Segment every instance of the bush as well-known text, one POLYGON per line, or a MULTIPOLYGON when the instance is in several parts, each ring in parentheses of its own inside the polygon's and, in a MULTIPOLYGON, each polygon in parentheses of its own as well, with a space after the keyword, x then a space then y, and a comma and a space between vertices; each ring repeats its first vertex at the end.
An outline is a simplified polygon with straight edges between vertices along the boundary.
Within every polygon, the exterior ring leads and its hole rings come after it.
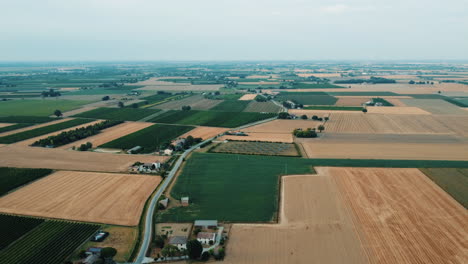
POLYGON ((307 130, 297 129, 296 128, 293 132, 293 135, 300 138, 313 138, 317 137, 317 135, 315 129, 312 129, 308 128, 307 130))
POLYGON ((289 119, 290 117, 289 113, 285 112, 282 112, 278 114, 278 118, 281 119, 289 119))
POLYGON ((201 256, 201 260, 204 261, 208 261, 210 257, 210 254, 207 252, 203 252, 201 256))
POLYGON ((187 242, 187 249, 190 259, 199 259, 202 253, 203 249, 202 244, 196 239, 194 239, 187 242))
POLYGON ((110 97, 108 96, 104 96, 102 99, 102 101, 106 101, 110 99, 110 97))

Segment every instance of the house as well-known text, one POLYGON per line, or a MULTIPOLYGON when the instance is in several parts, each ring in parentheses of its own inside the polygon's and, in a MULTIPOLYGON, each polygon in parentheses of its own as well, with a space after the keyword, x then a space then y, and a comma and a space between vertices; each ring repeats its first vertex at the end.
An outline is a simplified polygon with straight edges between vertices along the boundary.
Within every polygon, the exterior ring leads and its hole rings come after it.
POLYGON ((196 220, 194 223, 194 228, 207 229, 216 229, 218 227, 218 223, 217 220, 196 220))
POLYGON ((173 151, 172 149, 165 149, 164 151, 164 155, 170 155, 168 156, 172 155, 173 151))
POLYGON ((199 232, 197 235, 197 239, 200 243, 210 245, 214 244, 216 237, 216 233, 208 232, 199 232))
POLYGON ((162 165, 162 164, 158 162, 155 162, 151 163, 144 163, 138 166, 138 167, 137 171, 141 173, 155 173, 159 171, 161 169, 162 165))
POLYGON ((181 202, 182 206, 188 206, 189 204, 189 197, 181 197, 181 202))
POLYGON ((187 241, 187 238, 182 236, 172 236, 174 237, 170 237, 168 241, 168 244, 175 246, 180 250, 187 249, 186 245, 187 241))

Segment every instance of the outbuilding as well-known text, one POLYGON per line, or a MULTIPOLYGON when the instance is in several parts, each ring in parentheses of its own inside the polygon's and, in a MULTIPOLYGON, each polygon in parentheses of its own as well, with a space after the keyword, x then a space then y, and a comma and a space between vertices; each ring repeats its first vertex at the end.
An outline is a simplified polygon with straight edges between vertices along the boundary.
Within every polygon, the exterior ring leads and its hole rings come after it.
POLYGON ((168 241, 168 244, 175 246, 180 250, 187 249, 186 242, 187 244, 187 238, 182 236, 172 236, 174 237, 170 237, 168 241))
POLYGON ((194 223, 194 228, 207 229, 216 229, 218 227, 218 223, 217 220, 196 220, 194 223))

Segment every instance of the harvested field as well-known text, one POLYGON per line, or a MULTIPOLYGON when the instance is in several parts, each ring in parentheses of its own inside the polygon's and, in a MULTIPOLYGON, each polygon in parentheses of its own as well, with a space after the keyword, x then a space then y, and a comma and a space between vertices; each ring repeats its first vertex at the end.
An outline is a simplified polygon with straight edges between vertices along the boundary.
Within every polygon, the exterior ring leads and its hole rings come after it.
POLYGON ((332 113, 330 116, 330 120, 325 123, 325 131, 333 133, 342 133, 395 134, 448 134, 455 133, 450 128, 440 122, 432 115, 398 115, 351 113, 353 114, 343 113, 332 113))
POLYGON ((268 155, 291 156, 300 156, 294 144, 277 143, 251 142, 228 142, 226 143, 222 143, 209 151, 219 153, 247 154, 256 155, 268 155))
POLYGON ((392 104, 396 107, 406 107, 407 105, 400 100, 401 99, 391 98, 383 98, 392 104))
POLYGON ((226 140, 239 141, 251 141, 270 142, 291 143, 293 142, 293 137, 292 133, 258 133, 250 132, 252 133, 248 133, 248 136, 244 136, 226 135, 219 138, 216 140, 222 141, 226 140))
POLYGON ((247 133, 261 133, 284 134, 292 134, 293 130, 297 128, 307 129, 308 128, 313 128, 322 123, 310 120, 285 120, 277 119, 272 121, 253 126, 240 130, 247 133))
POLYGON ((463 136, 468 137, 468 116, 440 116, 434 115, 434 118, 441 123, 449 128, 456 133, 463 136))
POLYGON ((208 139, 224 132, 230 129, 226 128, 214 127, 208 127, 200 126, 202 127, 197 127, 190 131, 180 136, 181 138, 185 138, 189 136, 191 136, 195 138, 201 138, 204 140, 208 139))
POLYGON ((220 100, 214 100, 206 99, 201 95, 195 95, 179 100, 169 101, 169 102, 155 106, 154 108, 168 110, 181 110, 182 106, 190 105, 193 110, 207 110, 217 105, 222 102, 224 101, 220 100))
POLYGON ((251 101, 243 111, 246 112, 259 112, 274 113, 278 113, 282 108, 278 106, 272 102, 263 102, 251 101))
POLYGON ((227 248, 228 253, 224 262, 229 263, 281 264, 286 263, 334 263, 339 264, 343 263, 356 264, 367 263, 367 259, 354 227, 352 220, 339 197, 337 189, 331 178, 326 176, 303 175, 299 176, 286 176, 282 178, 281 216, 279 225, 234 224, 231 229, 230 238, 227 248))
POLYGON ((421 171, 450 195, 462 205, 468 209, 468 169, 464 168, 422 168, 421 171))
POLYGON ((28 147, 9 145, 0 147, 0 166, 7 167, 30 168, 43 168, 45 167, 53 169, 69 170, 90 171, 115 172, 122 172, 127 171, 129 166, 136 162, 165 162, 169 157, 161 156, 139 155, 130 155, 122 154, 116 155, 104 153, 90 152, 76 152, 60 149, 51 149, 35 147, 28 147))
POLYGON ((135 132, 155 124, 152 123, 140 122, 127 122, 103 130, 98 134, 84 139, 79 141, 73 142, 69 144, 59 147, 59 149, 68 149, 74 146, 78 147, 82 144, 86 144, 87 142, 91 142, 94 147, 99 146, 106 143, 114 140, 121 137, 135 132))
POLYGON ((372 98, 356 97, 339 97, 337 102, 334 104, 337 106, 361 106, 365 103, 369 101, 372 98))
POLYGON ((324 117, 329 115, 332 113, 336 113, 351 114, 355 113, 357 114, 361 113, 361 111, 357 111, 339 110, 317 110, 297 109, 290 109, 289 108, 288 113, 293 114, 299 116, 303 115, 307 115, 309 118, 314 115, 316 115, 319 117, 324 117))
POLYGON ((4 133, 0 133, 0 137, 8 136, 9 135, 19 133, 25 131, 30 130, 55 124, 60 123, 71 120, 71 118, 63 118, 65 119, 60 119, 49 122, 44 123, 26 127, 19 129, 14 130, 5 132, 4 133))
POLYGON ((97 120, 90 122, 72 127, 57 131, 39 136, 31 138, 21 141, 12 144, 19 146, 27 146, 31 145, 35 142, 43 138, 46 138, 50 136, 54 136, 66 131, 76 130, 74 129, 85 127, 96 124, 100 123, 104 120, 97 120))
POLYGON ((467 115, 466 111, 462 110, 461 108, 454 105, 446 101, 439 99, 402 99, 401 101, 406 104, 410 106, 418 107, 424 110, 434 114, 447 115, 467 115))
POLYGON ((378 143, 365 143, 367 142, 354 143, 311 140, 312 139, 302 139, 300 140, 309 158, 340 159, 385 159, 408 160, 468 160, 468 144, 456 143, 378 143))
POLYGON ((219 89, 224 86, 220 84, 210 85, 192 85, 189 83, 177 83, 162 81, 160 81, 155 78, 151 78, 148 80, 142 81, 135 83, 131 85, 138 86, 145 86, 142 88, 135 89, 137 90, 165 91, 215 91, 219 89))
POLYGON ((0 123, 0 128, 5 127, 7 127, 15 124, 12 123, 0 123))
POLYGON ((368 257, 371 263, 467 263, 468 259, 467 246, 468 229, 466 227, 468 216, 464 208, 417 169, 375 168, 327 168, 328 173, 336 183, 346 206, 352 213, 353 220, 368 257))
POLYGON ((45 217, 91 222, 133 226, 138 224, 145 202, 160 182, 161 178, 157 176, 149 176, 122 174, 59 171, 20 189, 0 199, 0 212, 45 217))
POLYGON ((391 107, 373 106, 369 106, 367 107, 368 113, 381 114, 399 114, 420 115, 429 115, 432 114, 419 108, 417 107, 391 107))
POLYGON ((247 94, 243 95, 240 99, 239 97, 239 100, 254 100, 257 96, 257 94, 247 94))

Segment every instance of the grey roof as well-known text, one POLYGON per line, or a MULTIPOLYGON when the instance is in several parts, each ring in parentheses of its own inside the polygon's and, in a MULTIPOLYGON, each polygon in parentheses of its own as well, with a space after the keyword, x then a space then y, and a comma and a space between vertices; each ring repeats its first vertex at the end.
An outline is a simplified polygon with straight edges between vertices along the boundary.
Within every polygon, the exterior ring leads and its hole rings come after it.
POLYGON ((196 220, 194 224, 196 226, 217 226, 218 224, 217 220, 196 220))
POLYGON ((209 239, 214 240, 216 235, 216 233, 208 232, 200 232, 197 234, 197 238, 200 239, 209 239))
POLYGON ((168 243, 171 244, 186 244, 187 242, 187 238, 183 236, 172 236, 174 237, 170 237, 168 243))

